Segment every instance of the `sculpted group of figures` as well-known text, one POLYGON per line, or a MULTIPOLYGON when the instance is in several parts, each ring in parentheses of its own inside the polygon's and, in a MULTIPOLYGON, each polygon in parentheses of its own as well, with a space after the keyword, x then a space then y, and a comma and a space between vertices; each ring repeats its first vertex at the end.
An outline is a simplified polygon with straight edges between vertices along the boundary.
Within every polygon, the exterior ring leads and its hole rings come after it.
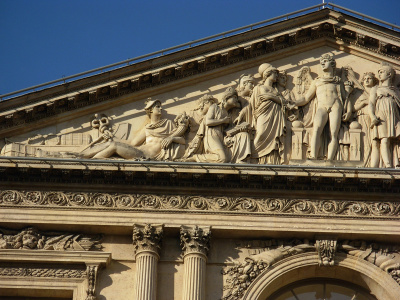
POLYGON ((400 107, 400 98, 398 89, 392 85, 396 73, 391 66, 382 64, 377 73, 377 78, 373 72, 364 73, 359 83, 351 67, 342 67, 341 77, 336 76, 336 60, 329 54, 320 56, 321 75, 313 80, 309 67, 302 67, 295 79, 295 90, 291 91, 286 88, 288 77, 286 71, 281 71, 267 63, 260 65, 258 72, 262 79, 258 85, 252 75, 241 75, 237 89, 229 87, 219 100, 208 94, 202 96, 194 110, 177 116, 173 122, 162 117, 161 101, 149 99, 144 109, 150 121, 131 141, 122 141, 115 137, 107 122, 97 124, 101 136, 75 156, 87 158, 106 158, 117 156, 127 159, 144 158, 154 160, 172 160, 217 163, 240 163, 285 164, 290 162, 292 149, 292 128, 303 128, 302 144, 306 147, 306 159, 319 160, 349 160, 350 129, 361 129, 361 145, 358 145, 364 166, 379 167, 395 167, 399 165, 400 107))

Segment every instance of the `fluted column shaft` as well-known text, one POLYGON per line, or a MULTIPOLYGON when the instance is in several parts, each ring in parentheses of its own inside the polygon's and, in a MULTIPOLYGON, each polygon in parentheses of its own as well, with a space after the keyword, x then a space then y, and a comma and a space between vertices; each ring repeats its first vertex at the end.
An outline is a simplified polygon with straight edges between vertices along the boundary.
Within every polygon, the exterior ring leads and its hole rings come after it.
POLYGON ((184 263, 185 275, 183 285, 183 300, 205 300, 205 291, 206 269, 206 258, 204 254, 198 253, 191 253, 184 256, 184 263))
POLYGON ((133 231, 133 245, 135 246, 136 254, 135 256, 137 273, 136 276, 136 285, 135 300, 156 300, 157 290, 157 266, 159 258, 162 238, 163 234, 163 225, 139 224, 134 224, 133 231))
POLYGON ((137 272, 136 281, 136 295, 135 300, 156 300, 157 282, 157 273, 158 255, 153 252, 147 251, 143 251, 136 255, 137 272))
POLYGON ((211 232, 210 227, 186 226, 181 226, 180 232, 181 244, 184 260, 184 277, 182 299, 185 300, 205 300, 206 276, 206 268, 207 256, 210 245, 211 232))

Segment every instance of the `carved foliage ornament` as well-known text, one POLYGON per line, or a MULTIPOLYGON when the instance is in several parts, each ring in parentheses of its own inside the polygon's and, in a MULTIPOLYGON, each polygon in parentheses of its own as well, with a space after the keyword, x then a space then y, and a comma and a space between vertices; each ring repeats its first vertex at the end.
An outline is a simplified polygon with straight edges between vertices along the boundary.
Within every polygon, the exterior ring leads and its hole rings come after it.
POLYGON ((148 251, 155 252, 158 256, 160 253, 161 246, 163 235, 163 225, 139 224, 134 224, 133 229, 133 244, 135 248, 137 254, 143 251, 148 251))
POLYGON ((0 267, 0 276, 25 277, 39 277, 70 278, 86 278, 87 274, 86 270, 80 266, 53 266, 49 267, 37 266, 30 266, 10 265, 12 264, 5 265, 1 264, 0 267))
POLYGON ((206 227, 202 228, 197 226, 193 227, 181 226, 180 231, 180 242, 182 250, 184 255, 192 253, 200 253, 207 257, 210 246, 210 242, 211 234, 210 227, 206 227))
POLYGON ((273 214, 310 215, 333 216, 338 215, 366 217, 400 217, 400 203, 393 202, 329 200, 291 199, 244 197, 215 197, 193 196, 178 196, 147 194, 116 194, 76 192, 78 193, 51 191, 52 192, 5 190, 0 193, 0 206, 44 206, 59 207, 92 208, 135 210, 139 209, 187 211, 205 211, 222 213, 227 212, 273 214))
POLYGON ((41 232, 35 228, 30 227, 19 231, 4 229, 0 228, 0 249, 22 249, 33 250, 37 249, 65 251, 65 250, 72 251, 70 250, 80 251, 99 250, 103 247, 100 243, 102 237, 101 235, 89 236, 73 233, 51 232, 41 232))
POLYGON ((346 253, 361 260, 365 260, 377 266, 387 273, 400 285, 400 246, 394 245, 386 245, 375 243, 369 243, 365 241, 344 241, 338 242, 332 239, 316 240, 314 244, 307 240, 276 240, 251 241, 239 248, 248 248, 250 253, 257 253, 246 256, 244 261, 232 261, 233 265, 226 267, 222 270, 222 274, 226 276, 225 284, 223 289, 224 293, 222 300, 239 300, 253 281, 262 273, 279 261, 290 256, 306 252, 318 252, 319 260, 319 265, 323 267, 335 264, 334 259, 336 252, 346 253))

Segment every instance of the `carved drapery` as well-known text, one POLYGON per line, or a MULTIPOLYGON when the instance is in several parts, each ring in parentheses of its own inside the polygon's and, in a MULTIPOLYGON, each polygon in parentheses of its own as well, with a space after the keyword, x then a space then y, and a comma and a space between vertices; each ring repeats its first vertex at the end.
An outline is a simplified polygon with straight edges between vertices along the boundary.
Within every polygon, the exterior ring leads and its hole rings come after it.
POLYGON ((182 300, 205 300, 205 295, 206 267, 207 256, 210 246, 210 242, 211 234, 210 227, 188 226, 181 226, 180 233, 181 246, 184 259, 184 264, 185 272, 183 285, 182 300))
POLYGON ((135 224, 133 228, 133 242, 136 252, 135 258, 137 267, 136 286, 136 295, 135 299, 140 300, 155 300, 157 291, 157 266, 159 258, 163 233, 163 225, 139 224, 135 224))

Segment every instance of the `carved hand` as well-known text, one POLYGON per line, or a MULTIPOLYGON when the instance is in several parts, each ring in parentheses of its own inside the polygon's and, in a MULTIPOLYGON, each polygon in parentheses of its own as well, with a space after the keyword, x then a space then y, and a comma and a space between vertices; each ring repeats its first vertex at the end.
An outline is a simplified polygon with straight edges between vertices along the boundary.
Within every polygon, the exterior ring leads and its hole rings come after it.
POLYGON ((372 129, 373 127, 379 125, 379 124, 381 121, 381 119, 375 116, 376 117, 372 120, 370 128, 372 129))
POLYGON ((163 149, 165 149, 169 147, 173 141, 173 137, 168 137, 166 138, 161 141, 161 145, 163 149))
POLYGON ((342 121, 344 122, 348 122, 350 120, 352 113, 350 112, 345 113, 342 117, 342 121))

